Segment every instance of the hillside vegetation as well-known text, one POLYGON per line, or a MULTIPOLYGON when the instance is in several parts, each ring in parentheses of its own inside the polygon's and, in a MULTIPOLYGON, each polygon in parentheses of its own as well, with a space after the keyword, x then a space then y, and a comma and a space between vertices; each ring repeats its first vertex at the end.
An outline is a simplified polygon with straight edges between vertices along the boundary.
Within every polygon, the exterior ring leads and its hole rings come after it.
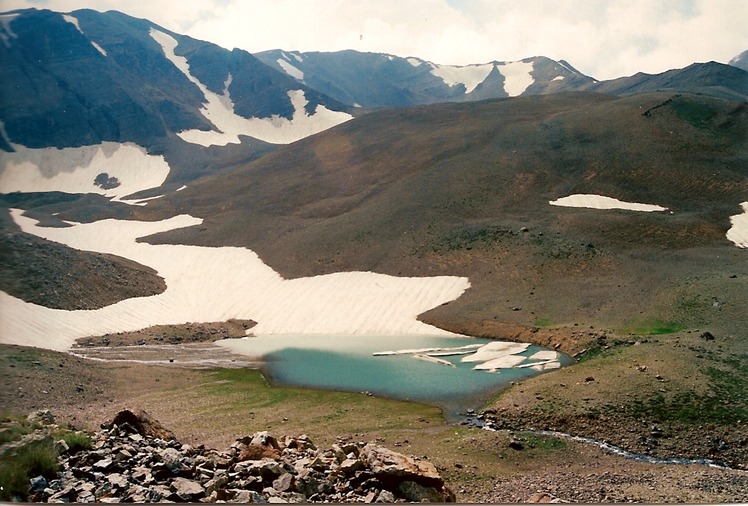
POLYGON ((153 217, 187 213, 206 219, 201 226, 152 237, 148 241, 247 246, 287 278, 348 270, 369 270, 403 276, 446 274, 468 276, 473 286, 461 299, 423 315, 423 320, 454 331, 498 337, 516 337, 526 327, 577 323, 625 330, 670 325, 685 327, 708 323, 734 329, 748 312, 745 299, 747 274, 744 251, 725 238, 731 216, 741 213, 740 203, 748 199, 748 105, 690 94, 658 93, 619 98, 595 94, 573 93, 375 112, 279 150, 241 168, 201 181, 148 207, 153 217), (549 205, 550 200, 579 193, 600 194, 625 201, 662 205, 669 211, 653 213, 613 210, 563 208, 549 205))

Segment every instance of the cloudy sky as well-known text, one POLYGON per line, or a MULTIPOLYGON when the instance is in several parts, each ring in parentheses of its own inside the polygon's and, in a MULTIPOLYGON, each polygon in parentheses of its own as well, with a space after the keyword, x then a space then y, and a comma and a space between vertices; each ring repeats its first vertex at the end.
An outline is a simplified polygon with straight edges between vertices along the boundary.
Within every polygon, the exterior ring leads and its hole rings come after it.
POLYGON ((306 51, 332 51, 344 49, 390 53, 401 56, 417 56, 436 63, 461 65, 495 60, 512 61, 537 55, 566 60, 582 72, 598 79, 608 79, 633 74, 639 71, 654 73, 712 59, 724 63, 748 48, 748 0, 0 0, 0 10, 30 7, 43 8, 66 12, 81 8, 90 8, 101 11, 115 9, 137 17, 147 18, 170 30, 213 42, 230 49, 237 47, 253 52, 277 48, 306 51))

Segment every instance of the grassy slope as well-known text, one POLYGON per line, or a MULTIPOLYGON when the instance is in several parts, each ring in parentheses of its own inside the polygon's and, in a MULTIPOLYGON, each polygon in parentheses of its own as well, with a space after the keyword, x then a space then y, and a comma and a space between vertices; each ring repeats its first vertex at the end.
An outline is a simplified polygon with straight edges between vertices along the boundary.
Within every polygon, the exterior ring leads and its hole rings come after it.
POLYGON ((595 325, 627 329, 662 321, 690 326, 705 301, 687 297, 716 285, 715 297, 728 296, 744 308, 746 302, 727 280, 729 275, 747 276, 744 253, 725 239, 730 217, 748 197, 747 106, 699 96, 660 93, 617 99, 602 95, 569 94, 378 112, 291 145, 243 168, 193 186, 152 205, 158 213, 188 212, 206 219, 201 227, 175 231, 151 240, 213 245, 230 244, 250 247, 284 276, 293 277, 356 269, 403 275, 455 274, 469 276, 474 287, 460 299, 422 316, 426 321, 455 331, 502 336, 502 323, 530 325, 537 320, 595 325), (599 193, 624 200, 665 205, 674 213, 640 213, 550 207, 547 201, 573 193, 599 193))

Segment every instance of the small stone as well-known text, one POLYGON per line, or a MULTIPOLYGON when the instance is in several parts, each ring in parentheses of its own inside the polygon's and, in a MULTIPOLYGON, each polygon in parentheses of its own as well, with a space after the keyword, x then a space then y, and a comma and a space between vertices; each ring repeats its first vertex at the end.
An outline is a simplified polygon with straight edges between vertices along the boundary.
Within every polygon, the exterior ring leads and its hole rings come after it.
POLYGON ((113 462, 114 461, 110 458, 104 458, 99 460, 93 464, 93 468, 94 468, 98 470, 106 470, 112 466, 113 462))
POLYGON ((396 499, 395 495, 391 492, 387 490, 382 490, 379 494, 374 503, 395 503, 396 499))
POLYGON ((512 438, 509 443, 508 446, 513 449, 519 451, 524 449, 524 444, 519 440, 515 438, 512 438))
POLYGON ((48 483, 44 476, 40 476, 30 479, 30 487, 32 491, 37 492, 43 492, 45 488, 47 488, 48 483))

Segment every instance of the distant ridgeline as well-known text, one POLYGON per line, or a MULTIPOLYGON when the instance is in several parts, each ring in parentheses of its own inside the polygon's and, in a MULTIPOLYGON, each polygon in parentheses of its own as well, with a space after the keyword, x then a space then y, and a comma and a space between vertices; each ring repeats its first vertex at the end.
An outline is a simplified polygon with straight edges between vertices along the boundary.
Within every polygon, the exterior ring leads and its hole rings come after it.
POLYGON ((240 136, 256 139, 256 150, 268 143, 286 144, 349 120, 354 109, 477 100, 572 91, 595 91, 616 94, 672 89, 710 90, 733 99, 748 96, 748 80, 737 56, 735 67, 713 63, 699 64, 657 75, 640 74, 603 83, 584 75, 566 62, 536 56, 513 62, 494 62, 463 66, 440 65, 417 58, 351 51, 298 53, 274 50, 252 55, 241 49, 230 50, 166 30, 151 22, 114 11, 102 13, 85 9, 65 14, 44 10, 29 9, 0 14, 0 59, 3 68, 0 83, 0 119, 4 126, 0 149, 10 152, 12 143, 31 148, 85 146, 107 141, 136 143, 154 153, 171 151, 167 138, 205 146, 242 143, 240 136))

